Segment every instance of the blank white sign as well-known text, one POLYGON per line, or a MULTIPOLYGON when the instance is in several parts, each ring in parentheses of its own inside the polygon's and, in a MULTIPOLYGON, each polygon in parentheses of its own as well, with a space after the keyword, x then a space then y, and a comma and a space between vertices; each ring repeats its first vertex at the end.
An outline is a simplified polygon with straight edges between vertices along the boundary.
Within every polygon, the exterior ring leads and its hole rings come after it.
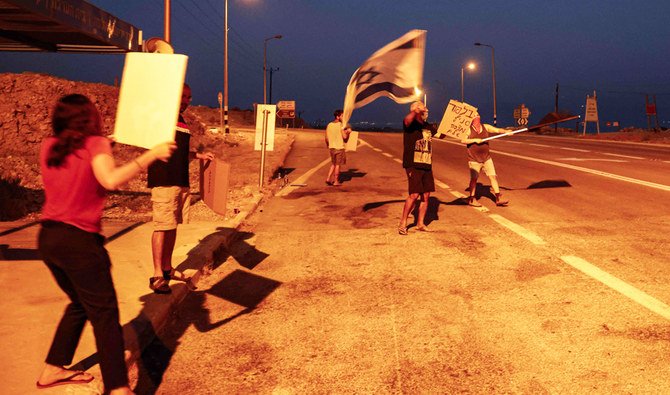
POLYGON ((114 130, 114 138, 116 142, 145 148, 149 149, 161 143, 174 140, 175 128, 178 119, 181 96, 186 70, 188 57, 184 55, 133 52, 126 55, 114 130))
POLYGON ((266 151, 273 151, 274 145, 275 128, 276 120, 276 106, 267 104, 258 104, 256 111, 256 120, 255 139, 254 150, 258 151, 262 150, 263 132, 265 129, 265 146, 266 151))

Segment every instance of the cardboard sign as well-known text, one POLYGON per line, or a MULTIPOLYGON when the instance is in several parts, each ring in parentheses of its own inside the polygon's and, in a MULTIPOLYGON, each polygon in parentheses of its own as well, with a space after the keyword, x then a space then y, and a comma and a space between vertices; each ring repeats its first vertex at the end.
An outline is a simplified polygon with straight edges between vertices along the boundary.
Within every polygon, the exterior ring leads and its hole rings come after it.
POLYGON ((478 115, 477 108, 465 103, 454 100, 450 100, 438 129, 438 133, 445 134, 458 140, 464 139, 468 137, 470 132, 470 127, 473 119, 478 115))
POLYGON ((353 131, 352 131, 349 136, 348 140, 345 144, 345 151, 356 151, 358 143, 358 138, 359 132, 353 131))
POLYGON ((177 122, 188 57, 184 55, 130 52, 126 55, 114 130, 114 138, 116 142, 145 148, 149 149, 161 143, 174 140, 175 126, 177 122))
POLYGON ((262 150, 263 136, 265 134, 265 147, 266 151, 273 151, 276 119, 276 106, 274 105, 258 104, 256 111, 256 122, 254 150, 258 151, 262 150))
POLYGON ((210 161, 200 160, 200 188, 202 199, 206 205, 219 215, 225 216, 226 212, 227 199, 229 182, 230 164, 217 159, 210 161))

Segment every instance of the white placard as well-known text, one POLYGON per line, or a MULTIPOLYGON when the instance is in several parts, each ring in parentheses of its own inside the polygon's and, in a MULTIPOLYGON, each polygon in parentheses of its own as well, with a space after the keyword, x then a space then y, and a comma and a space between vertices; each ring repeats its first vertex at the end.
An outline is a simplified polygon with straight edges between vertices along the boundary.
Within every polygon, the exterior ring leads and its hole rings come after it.
POLYGON ((345 144, 345 151, 356 151, 358 143, 358 138, 359 132, 353 131, 352 131, 349 136, 348 140, 345 144))
POLYGON ((262 149, 263 130, 265 129, 265 139, 266 151, 273 151, 276 119, 276 106, 269 104, 258 104, 256 111, 256 122, 254 150, 259 151, 262 149))
POLYGON ((598 120, 597 102, 595 96, 592 97, 587 95, 586 103, 585 118, 584 117, 585 122, 597 122, 598 120))
POLYGON ((450 100, 438 129, 439 133, 447 135, 456 139, 461 140, 468 137, 470 132, 470 127, 473 119, 478 115, 477 108, 465 103, 454 100, 450 100))
POLYGON ((167 141, 174 141, 175 127, 178 119, 181 97, 188 59, 185 55, 131 52, 126 55, 114 130, 114 138, 116 142, 141 147, 148 149, 167 141))

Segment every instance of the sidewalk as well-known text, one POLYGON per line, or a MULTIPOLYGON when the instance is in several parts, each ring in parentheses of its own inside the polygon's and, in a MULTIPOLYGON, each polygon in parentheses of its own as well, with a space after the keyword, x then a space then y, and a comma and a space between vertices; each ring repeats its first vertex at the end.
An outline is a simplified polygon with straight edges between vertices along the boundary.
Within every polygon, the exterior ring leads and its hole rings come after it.
MULTIPOLYGON (((102 384, 99 368, 95 359, 95 346, 91 328, 87 325, 73 362, 97 377, 90 385, 53 387, 53 389, 37 390, 34 383, 43 366, 43 362, 58 321, 67 302, 66 297, 57 286, 37 255, 36 242, 39 224, 22 222, 0 222, 0 283, 5 297, 0 299, 0 313, 3 318, 0 324, 0 346, 6 353, 0 364, 0 394, 28 394, 97 393, 102 384)), ((132 365, 141 351, 141 345, 146 344, 165 323, 171 310, 186 296, 188 289, 184 282, 171 281, 172 295, 156 295, 148 289, 148 278, 153 269, 150 242, 153 229, 151 223, 127 224, 103 223, 103 232, 108 238, 107 248, 113 263, 112 272, 119 300, 120 311, 126 344, 128 362, 132 365)), ((190 277, 196 286, 203 269, 215 263, 218 254, 235 240, 237 227, 259 204, 261 196, 257 194, 236 217, 223 223, 199 222, 179 226, 173 260, 175 268, 190 277)))

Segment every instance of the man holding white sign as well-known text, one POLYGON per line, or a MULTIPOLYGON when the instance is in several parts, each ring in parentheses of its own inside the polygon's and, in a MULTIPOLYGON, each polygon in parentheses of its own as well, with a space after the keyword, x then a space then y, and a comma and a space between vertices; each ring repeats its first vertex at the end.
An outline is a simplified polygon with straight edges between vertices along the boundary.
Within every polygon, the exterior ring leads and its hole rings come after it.
POLYGON ((488 141, 482 141, 489 136, 489 132, 508 133, 507 130, 498 128, 491 125, 482 125, 480 115, 476 113, 469 129, 469 135, 461 140, 462 143, 467 144, 468 164, 470 171, 470 179, 469 188, 470 194, 468 200, 469 205, 475 207, 483 206, 477 201, 476 188, 478 176, 482 169, 489 178, 495 197, 495 202, 497 206, 506 206, 509 202, 501 197, 499 186, 495 169, 490 153, 488 141))
POLYGON ((184 119, 183 114, 190 104, 192 98, 191 89, 188 85, 184 83, 182 92, 175 138, 177 149, 167 162, 153 162, 148 169, 148 187, 152 189, 152 195, 154 230, 152 237, 152 248, 154 268, 154 275, 149 280, 150 289, 159 294, 167 294, 171 292, 169 285, 169 279, 185 280, 182 276, 175 274, 171 261, 176 239, 177 223, 188 223, 188 217, 190 202, 189 161, 194 158, 206 160, 213 160, 214 156, 211 152, 201 153, 190 150, 190 130, 184 119))

